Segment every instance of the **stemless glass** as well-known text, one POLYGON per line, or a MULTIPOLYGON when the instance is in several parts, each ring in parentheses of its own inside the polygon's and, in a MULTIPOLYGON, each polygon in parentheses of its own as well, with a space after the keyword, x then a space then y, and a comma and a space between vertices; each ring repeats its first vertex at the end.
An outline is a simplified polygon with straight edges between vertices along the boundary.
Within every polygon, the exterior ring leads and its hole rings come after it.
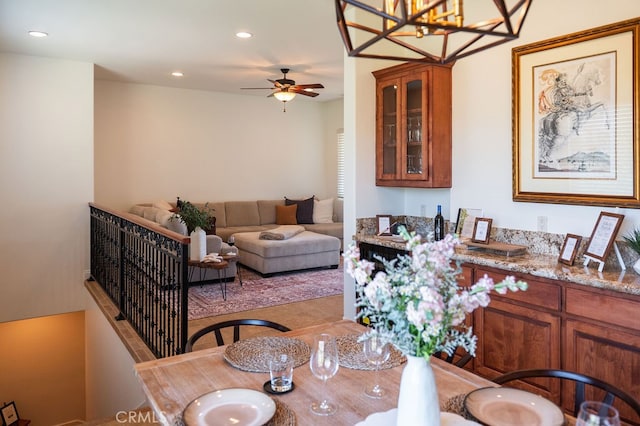
POLYGON ((375 365, 375 372, 374 381, 372 385, 365 387, 365 394, 372 398, 381 398, 385 395, 385 391, 379 384, 379 371, 381 364, 388 360, 390 353, 389 345, 379 336, 372 335, 364 341, 363 348, 364 354, 368 361, 375 365))
POLYGON ((314 414, 326 416, 334 414, 337 410, 337 406, 329 401, 326 396, 326 381, 337 373, 339 365, 337 345, 334 337, 327 334, 315 335, 314 344, 310 359, 310 367, 312 374, 323 381, 323 399, 312 403, 310 408, 314 414))
POLYGON ((575 426, 620 426, 620 420, 618 411, 610 405, 596 401, 584 401, 581 405, 575 426))

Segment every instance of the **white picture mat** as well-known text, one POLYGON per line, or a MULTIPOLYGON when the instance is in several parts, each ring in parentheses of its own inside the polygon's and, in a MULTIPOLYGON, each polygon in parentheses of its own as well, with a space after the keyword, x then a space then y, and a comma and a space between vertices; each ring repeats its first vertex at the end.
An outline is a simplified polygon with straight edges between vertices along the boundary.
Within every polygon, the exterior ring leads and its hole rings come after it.
POLYGON ((475 218, 484 216, 483 209, 473 208, 460 208, 458 214, 456 226, 456 233, 458 233, 460 238, 465 239, 471 239, 473 235, 473 232, 475 224, 475 218))

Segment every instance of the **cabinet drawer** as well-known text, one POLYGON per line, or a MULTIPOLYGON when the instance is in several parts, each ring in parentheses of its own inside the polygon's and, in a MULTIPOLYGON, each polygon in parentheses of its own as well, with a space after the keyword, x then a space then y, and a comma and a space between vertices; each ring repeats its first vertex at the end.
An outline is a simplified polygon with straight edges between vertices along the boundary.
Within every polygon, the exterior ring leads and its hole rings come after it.
POLYGON ((610 295, 604 294, 599 291, 586 289, 567 288, 566 293, 566 313, 576 315, 640 331, 640 317, 637 313, 640 308, 640 304, 636 301, 610 295))
MULTIPOLYGON (((516 301, 557 311, 561 310, 561 289, 560 285, 540 281, 527 277, 522 279, 528 283, 528 288, 526 291, 510 292, 504 295, 499 295, 495 292, 491 293, 491 298, 516 301)), ((503 280, 507 274, 490 271, 479 268, 476 271, 475 280, 477 281, 486 274, 497 283, 503 280)), ((517 280, 520 276, 514 274, 517 280)))

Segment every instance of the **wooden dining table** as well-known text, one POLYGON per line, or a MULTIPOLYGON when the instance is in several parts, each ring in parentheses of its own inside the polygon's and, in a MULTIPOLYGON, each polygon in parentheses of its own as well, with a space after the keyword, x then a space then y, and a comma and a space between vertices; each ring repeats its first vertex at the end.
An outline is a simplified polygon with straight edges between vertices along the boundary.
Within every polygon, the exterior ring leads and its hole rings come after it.
MULTIPOLYGON (((274 396, 277 401, 295 413, 296 425, 355 425, 374 413, 387 411, 396 407, 403 364, 377 372, 340 366, 338 373, 326 382, 326 389, 321 380, 311 374, 309 363, 294 368, 293 380, 295 387, 292 392, 274 396), (324 417, 313 414, 310 410, 310 404, 325 395, 338 405, 338 410, 334 415, 324 417), (382 399, 372 399, 364 394, 365 385, 374 380, 375 374, 379 374, 379 381, 388 393, 382 399)), ((213 391, 230 388, 241 388, 262 391, 264 383, 269 380, 269 374, 244 371, 234 367, 224 357, 226 346, 222 346, 137 364, 135 370, 158 421, 168 425, 182 425, 182 413, 189 403, 200 396, 213 391)), ((470 372, 432 357, 432 362, 441 406, 477 388, 497 385, 470 372)), ((339 336, 361 334, 366 331, 365 327, 353 321, 344 320, 300 329, 281 334, 306 342, 311 348, 315 335, 323 333, 339 336)))
MULTIPOLYGON (((337 374, 327 381, 325 389, 321 380, 313 376, 307 362, 294 369, 293 380, 295 387, 292 392, 275 396, 275 400, 294 413, 297 425, 354 425, 364 420, 373 413, 384 412, 397 407, 403 363, 392 368, 382 369, 377 373, 373 371, 340 367, 337 374), (323 417, 312 413, 310 409, 311 402, 325 395, 339 406, 335 415, 323 417), (371 383, 375 374, 379 374, 378 379, 388 393, 381 399, 370 399, 364 392, 365 385, 371 383)), ((225 360, 225 345, 161 359, 136 364, 135 370, 158 421, 166 425, 182 425, 182 412, 191 401, 205 394, 218 390, 232 388, 251 389, 262 392, 264 382, 269 381, 269 372, 259 373, 240 370, 225 360)), ((462 401, 463 396, 475 389, 497 385, 490 381, 439 359, 433 357, 431 362, 435 375, 441 407, 448 407, 453 402, 462 401)), ((353 321, 343 320, 294 330, 278 335, 291 337, 304 341, 311 347, 315 335, 327 333, 337 337, 359 335, 366 331, 365 327, 353 321)), ((573 424, 573 419, 568 419, 567 424, 573 424)))

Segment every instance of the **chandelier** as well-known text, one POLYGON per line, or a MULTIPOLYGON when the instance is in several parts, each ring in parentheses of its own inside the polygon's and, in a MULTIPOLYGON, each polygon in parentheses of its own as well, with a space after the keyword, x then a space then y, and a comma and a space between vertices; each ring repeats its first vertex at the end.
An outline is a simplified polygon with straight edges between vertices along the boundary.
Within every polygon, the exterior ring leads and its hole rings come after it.
POLYGON ((467 56, 518 38, 519 34, 532 0, 470 0, 463 6, 463 0, 335 0, 338 27, 349 56, 356 57, 446 64, 467 56))

